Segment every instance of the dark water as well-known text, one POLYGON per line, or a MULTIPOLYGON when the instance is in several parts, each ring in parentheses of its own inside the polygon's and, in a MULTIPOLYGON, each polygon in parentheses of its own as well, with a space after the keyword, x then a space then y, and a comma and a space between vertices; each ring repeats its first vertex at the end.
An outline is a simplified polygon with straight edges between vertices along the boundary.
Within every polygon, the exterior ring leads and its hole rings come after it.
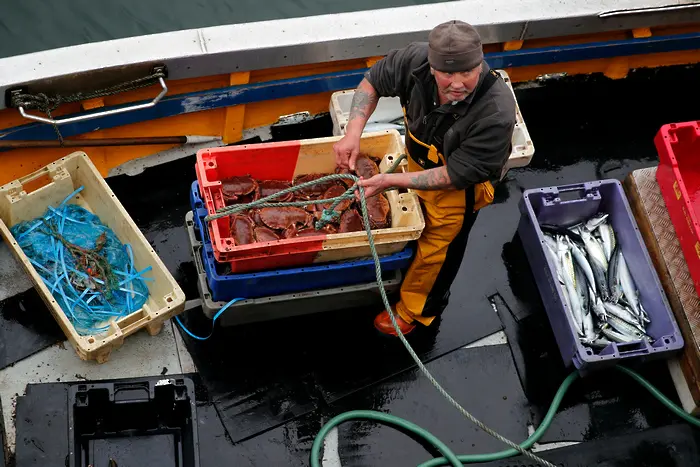
MULTIPOLYGON (((21 2, 4 2, 0 16, 0 58, 86 43, 187 29, 270 20, 424 4, 438 3, 444 0, 303 0, 202 0, 186 1, 182 0, 167 2, 152 0, 119 0, 115 2, 82 0, 25 0, 21 2)), ((241 37, 241 41, 254 44, 256 37, 241 37)))

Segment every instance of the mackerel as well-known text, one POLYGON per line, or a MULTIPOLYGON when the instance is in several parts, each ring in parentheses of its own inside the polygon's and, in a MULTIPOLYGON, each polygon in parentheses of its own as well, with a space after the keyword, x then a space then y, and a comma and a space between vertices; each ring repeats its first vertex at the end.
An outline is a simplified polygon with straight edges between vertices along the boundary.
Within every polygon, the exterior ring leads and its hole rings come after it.
POLYGON ((602 334, 612 341, 619 343, 626 343, 635 342, 639 340, 633 337, 622 334, 616 331, 606 324, 601 329, 602 334))
POLYGON ((589 292, 589 287, 587 286, 584 274, 578 264, 574 264, 575 282, 576 290, 581 300, 582 314, 582 327, 585 338, 591 340, 595 338, 595 334, 593 318, 591 312, 589 292))
POLYGON ((583 319, 583 329, 584 335, 586 339, 591 340, 595 339, 596 334, 595 331, 595 327, 592 314, 589 310, 584 313, 583 319))
POLYGON ((609 316, 608 320, 607 322, 618 332, 625 335, 635 338, 636 340, 640 340, 648 336, 643 332, 639 331, 638 329, 622 320, 614 316, 609 316))
POLYGON ((540 228, 544 233, 548 233, 555 236, 559 236, 562 235, 577 243, 581 245, 584 243, 581 237, 575 232, 573 230, 558 226, 549 224, 540 224, 540 228))
POLYGON ((604 251, 602 247, 599 242, 595 239, 591 233, 583 229, 580 229, 579 232, 580 233, 584 243, 586 251, 587 251, 590 258, 599 262, 603 266, 604 270, 607 270, 608 261, 604 251))
POLYGON ((607 312, 603 302, 600 297, 596 296, 589 287, 589 292, 592 298, 592 305, 593 311, 596 315, 598 319, 602 321, 606 321, 608 316, 607 317, 607 312))
POLYGON ((582 343, 586 345, 588 345, 595 348, 604 348, 608 346, 611 342, 605 338, 604 337, 600 337, 600 338, 589 340, 582 339, 582 343))
POLYGON ((603 249, 609 262, 613 251, 615 247, 615 240, 613 231, 609 224, 603 222, 598 228, 601 237, 603 249))
POLYGON ((591 266, 586 258, 585 254, 581 251, 577 245, 572 242, 570 245, 572 254, 577 264, 585 275, 587 281, 589 286, 593 289, 594 293, 597 293, 597 288, 596 283, 593 272, 591 266))
POLYGON ((563 284, 563 280, 561 275, 561 271, 559 266, 559 262, 557 258, 557 244, 555 240, 549 235, 545 234, 544 237, 546 246, 545 250, 546 254, 554 267, 555 267, 556 273, 560 283, 563 284))
POLYGON ((619 261, 619 274, 621 286, 624 296, 630 307, 637 317, 641 317, 642 315, 640 310, 637 292, 634 282, 631 276, 622 252, 620 252, 619 261))
POLYGON ((593 232, 595 229, 600 227, 606 220, 609 214, 605 213, 598 213, 592 217, 587 220, 585 224, 585 227, 588 232, 593 232))
POLYGON ((636 316, 635 316, 629 311, 615 304, 609 302, 605 302, 604 305, 607 312, 619 319, 623 321, 636 328, 638 331, 643 332, 645 331, 639 322, 636 316))
POLYGON ((568 294, 572 318, 577 331, 579 335, 583 335, 582 322, 582 313, 580 301, 574 285, 574 274, 573 263, 570 251, 560 236, 558 240, 559 252, 559 256, 562 266, 562 275, 564 280, 565 288, 568 294))
POLYGON ((580 232, 584 240, 585 248, 588 253, 589 263, 591 267, 597 287, 596 291, 605 302, 609 299, 609 292, 606 279, 607 261, 605 254, 600 246, 590 233, 582 229, 578 231, 580 232))
POLYGON ((622 291, 619 276, 619 259, 621 255, 621 250, 618 243, 616 244, 611 256, 608 268, 607 277, 607 283, 610 294, 609 300, 614 303, 618 302, 622 296, 622 291))

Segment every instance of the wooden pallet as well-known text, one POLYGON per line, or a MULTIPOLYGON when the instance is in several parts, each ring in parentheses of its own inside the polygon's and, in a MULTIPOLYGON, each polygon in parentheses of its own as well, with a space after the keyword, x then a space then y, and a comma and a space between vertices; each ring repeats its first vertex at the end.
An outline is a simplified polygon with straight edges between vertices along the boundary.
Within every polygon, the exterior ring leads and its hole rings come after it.
POLYGON ((685 409, 695 415, 700 414, 700 300, 696 292, 679 242, 656 180, 656 167, 634 170, 625 179, 624 186, 635 217, 680 329, 685 342, 684 349, 678 358, 669 364, 677 388, 685 409), (687 387, 684 387, 677 371, 678 367, 687 387))

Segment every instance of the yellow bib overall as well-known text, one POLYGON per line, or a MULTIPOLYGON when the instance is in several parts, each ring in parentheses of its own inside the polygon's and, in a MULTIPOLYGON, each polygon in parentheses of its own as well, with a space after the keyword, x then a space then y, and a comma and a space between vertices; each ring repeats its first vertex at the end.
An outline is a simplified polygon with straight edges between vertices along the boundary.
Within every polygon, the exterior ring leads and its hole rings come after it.
MULTIPOLYGON (((427 326, 442 312, 446 304, 450 288, 462 262, 469 234, 480 209, 492 203, 494 198, 494 187, 487 181, 468 187, 463 190, 414 190, 421 200, 425 219, 425 228, 417 243, 416 255, 404 278, 400 293, 400 300, 396 306, 396 311, 403 320, 410 323, 417 321, 427 326)), ((407 131, 406 144, 409 172, 417 172, 446 165, 446 159, 434 144, 421 141, 411 133, 404 108, 404 119, 407 131)), ((472 102, 486 91, 495 79, 489 78, 490 82, 482 92, 477 91, 472 102)), ((446 130, 441 124, 438 133, 446 130)), ((434 142, 436 135, 432 135, 429 139, 434 142)), ((437 135, 441 140, 443 135, 437 135)))
MULTIPOLYGON (((466 246, 468 235, 480 209, 493 201, 494 190, 492 184, 487 181, 462 190, 414 190, 421 200, 425 221, 425 228, 417 243, 416 255, 404 278, 400 293, 400 300, 396 306, 396 312, 407 322, 417 321, 428 326, 444 307, 443 301, 460 266, 466 246)), ((434 145, 427 145, 416 138, 407 129, 407 135, 414 144, 407 144, 409 172, 416 172, 425 170, 421 161, 428 160, 440 166, 446 163, 445 158, 434 145)))

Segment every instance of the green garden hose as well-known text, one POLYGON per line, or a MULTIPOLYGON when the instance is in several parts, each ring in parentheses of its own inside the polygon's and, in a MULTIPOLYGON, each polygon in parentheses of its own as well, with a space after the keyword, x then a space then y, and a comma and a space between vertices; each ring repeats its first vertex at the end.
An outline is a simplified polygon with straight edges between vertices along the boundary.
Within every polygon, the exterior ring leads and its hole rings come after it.
MULTIPOLYGON (((455 455, 448 447, 428 431, 402 418, 380 412, 365 410, 357 410, 343 413, 333 418, 322 427, 314 441, 311 452, 311 467, 320 467, 319 454, 325 438, 331 429, 346 421, 356 419, 362 419, 378 421, 388 425, 402 428, 418 436, 436 448, 444 457, 436 458, 422 463, 417 467, 435 467, 447 465, 460 466, 464 464, 489 462, 505 459, 520 454, 516 449, 509 449, 492 453, 482 454, 455 455)), ((566 393, 579 375, 574 370, 561 384, 541 424, 529 438, 519 445, 521 449, 526 450, 533 446, 544 434, 550 426, 559 407, 566 393)), ((618 365, 616 369, 629 376, 646 389, 667 408, 682 419, 696 427, 700 428, 700 419, 691 416, 675 404, 649 382, 636 372, 623 366, 618 365)))

